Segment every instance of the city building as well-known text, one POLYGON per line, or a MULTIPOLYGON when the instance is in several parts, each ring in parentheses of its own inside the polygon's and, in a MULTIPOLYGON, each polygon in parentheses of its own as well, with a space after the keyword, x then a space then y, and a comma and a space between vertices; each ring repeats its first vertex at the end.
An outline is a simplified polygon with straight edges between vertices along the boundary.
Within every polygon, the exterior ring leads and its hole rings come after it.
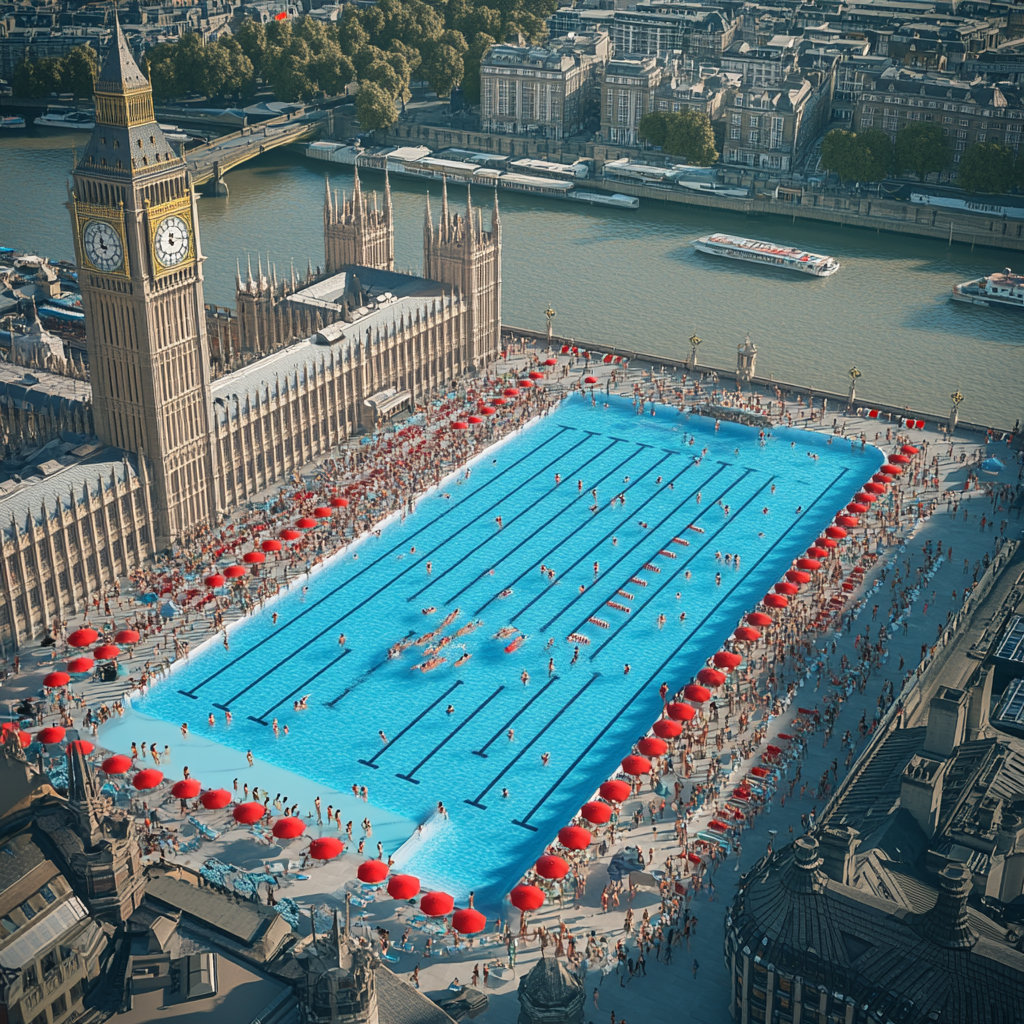
POLYGON ((655 110, 674 113, 686 110, 692 110, 705 114, 711 121, 718 118, 741 86, 741 79, 739 74, 702 67, 699 73, 681 72, 676 64, 655 89, 655 110))
POLYGON ((721 63, 722 70, 739 74, 745 86, 771 88, 779 83, 796 68, 800 38, 793 36, 776 36, 765 46, 753 46, 746 42, 735 42, 722 54, 721 63))
POLYGON ((866 86, 870 89, 875 77, 888 68, 894 66, 891 57, 882 57, 870 55, 844 59, 837 64, 835 86, 833 94, 832 113, 832 120, 853 121, 858 102, 866 86))
POLYGON ((709 5, 695 4, 686 0, 640 0, 626 9, 616 9, 610 25, 614 56, 618 58, 641 56, 669 57, 675 54, 696 64, 719 65, 722 53, 732 44, 743 22, 744 4, 728 1, 709 5))
POLYGON ((612 59, 605 67, 601 85, 601 137, 604 141, 619 145, 636 146, 640 143, 638 131, 640 121, 645 114, 654 109, 656 91, 666 74, 666 67, 653 56, 626 59, 612 59))

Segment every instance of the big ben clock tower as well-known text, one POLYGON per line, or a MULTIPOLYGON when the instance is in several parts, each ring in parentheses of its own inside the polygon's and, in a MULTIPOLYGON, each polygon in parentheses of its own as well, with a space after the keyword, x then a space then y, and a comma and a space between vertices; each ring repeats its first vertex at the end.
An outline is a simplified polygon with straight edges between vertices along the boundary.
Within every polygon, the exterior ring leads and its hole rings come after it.
POLYGON ((200 244, 195 202, 184 161, 176 155, 155 120, 150 84, 137 66, 118 23, 114 41, 95 85, 96 126, 74 172, 74 191, 69 200, 86 327, 96 431, 102 441, 147 458, 154 486, 153 527, 158 551, 214 514, 214 459, 209 355, 205 327, 200 244))

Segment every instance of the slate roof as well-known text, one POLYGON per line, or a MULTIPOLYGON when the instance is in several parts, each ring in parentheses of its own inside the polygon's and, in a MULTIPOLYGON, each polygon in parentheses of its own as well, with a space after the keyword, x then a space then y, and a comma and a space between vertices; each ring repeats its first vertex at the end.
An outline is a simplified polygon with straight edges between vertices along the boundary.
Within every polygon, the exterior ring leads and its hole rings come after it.
POLYGON ((130 89, 149 86, 149 82, 138 67, 115 13, 115 37, 95 83, 98 91, 118 91, 122 89, 130 89))
POLYGON ((398 977, 386 966, 380 965, 375 972, 375 982, 380 1022, 390 1024, 452 1024, 452 1018, 439 1007, 410 984, 398 977))
POLYGON ((31 370, 5 362, 0 362, 0 404, 9 404, 38 413, 49 412, 56 416, 64 409, 70 411, 79 405, 83 406, 92 400, 91 385, 86 381, 37 369, 31 370))

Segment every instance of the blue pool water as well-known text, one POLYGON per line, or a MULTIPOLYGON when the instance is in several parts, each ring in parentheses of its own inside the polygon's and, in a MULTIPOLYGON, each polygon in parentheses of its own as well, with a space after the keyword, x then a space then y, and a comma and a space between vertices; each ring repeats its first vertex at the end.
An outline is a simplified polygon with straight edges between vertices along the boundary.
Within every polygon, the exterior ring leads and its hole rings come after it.
POLYGON ((686 682, 883 460, 877 449, 798 430, 775 429, 761 445, 758 430, 656 407, 656 415, 637 416, 629 401, 611 398, 609 407, 576 397, 474 463, 468 480, 462 474, 419 503, 414 513, 334 560, 309 580, 307 595, 298 586, 231 631, 230 651, 211 643, 135 705, 144 715, 178 724, 186 720, 197 739, 228 745, 333 790, 368 785, 372 820, 378 808, 411 831, 443 800, 450 818, 430 821, 398 854, 399 866, 460 897, 475 889, 478 905, 494 906, 660 714, 659 684, 676 689, 686 682), (429 673, 420 671, 429 642, 388 659, 392 644, 421 636, 457 610, 456 618, 433 642, 474 621, 481 624, 437 652, 446 660, 429 673), (528 638, 511 654, 494 634, 512 625, 528 638), (591 638, 573 666, 571 633, 591 638), (739 569, 716 561, 715 552, 741 555, 739 569), (307 693, 309 710, 294 712, 293 700, 307 693), (291 729, 275 741, 272 718, 291 729), (557 573, 554 584, 539 571, 542 564, 557 573), (225 708, 234 716, 230 730, 222 726, 225 708), (628 614, 605 604, 611 599, 631 609, 628 614))

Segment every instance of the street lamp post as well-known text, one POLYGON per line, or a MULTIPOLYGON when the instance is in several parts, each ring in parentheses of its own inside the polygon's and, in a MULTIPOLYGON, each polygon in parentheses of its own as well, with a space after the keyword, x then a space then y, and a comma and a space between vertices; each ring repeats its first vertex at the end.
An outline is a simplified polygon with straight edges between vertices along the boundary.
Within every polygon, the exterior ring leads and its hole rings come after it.
POLYGON ((965 398, 958 388, 950 397, 951 403, 951 409, 948 424, 948 430, 951 435, 954 431, 958 422, 958 408, 960 404, 965 398))
POLYGON ((690 372, 694 373, 697 363, 697 355, 699 346, 702 344, 702 339, 694 333, 689 340, 691 347, 690 372))
POLYGON ((855 365, 848 370, 848 376, 850 380, 848 395, 848 406, 851 407, 854 405, 856 398, 856 383, 863 375, 855 365))
POLYGON ((553 318, 557 315, 555 310, 549 305, 545 311, 545 315, 547 319, 547 339, 549 347, 551 346, 553 337, 553 318))

